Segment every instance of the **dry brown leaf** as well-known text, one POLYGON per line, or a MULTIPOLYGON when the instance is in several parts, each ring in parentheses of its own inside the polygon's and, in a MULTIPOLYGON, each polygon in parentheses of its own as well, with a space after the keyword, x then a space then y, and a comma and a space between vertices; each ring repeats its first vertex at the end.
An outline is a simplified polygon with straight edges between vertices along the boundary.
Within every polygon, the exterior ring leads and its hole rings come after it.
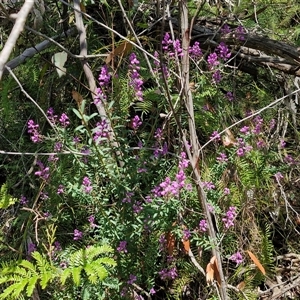
POLYGON ((206 281, 208 285, 212 284, 214 280, 214 268, 213 270, 212 265, 210 262, 207 264, 206 271, 206 281))
POLYGON ((216 256, 213 256, 208 264, 206 268, 206 278, 207 284, 211 284, 215 279, 219 285, 221 285, 221 281, 219 271, 218 269, 216 256))
POLYGON ((257 267, 262 273, 264 275, 266 275, 266 272, 264 268, 255 255, 250 251, 246 251, 250 257, 251 259, 257 267))
POLYGON ((190 247, 190 243, 189 239, 184 240, 183 238, 182 242, 184 247, 184 250, 186 254, 189 253, 190 247))
POLYGON ((169 231, 166 235, 167 245, 167 250, 169 255, 172 256, 174 251, 175 245, 175 235, 170 232, 169 231))
POLYGON ((73 99, 76 101, 79 111, 83 100, 83 99, 82 95, 78 92, 74 90, 72 91, 72 95, 73 99))
POLYGON ((227 130, 226 128, 225 133, 222 140, 224 146, 226 147, 230 147, 236 144, 236 141, 233 134, 232 133, 228 128, 227 130))
POLYGON ((112 61, 115 56, 120 56, 125 55, 125 56, 129 54, 129 52, 131 52, 133 46, 132 45, 132 44, 127 41, 122 41, 120 45, 114 49, 111 53, 109 53, 105 61, 106 64, 108 64, 112 61))
POLYGON ((244 281, 240 282, 236 287, 237 289, 241 291, 245 288, 246 284, 244 281))

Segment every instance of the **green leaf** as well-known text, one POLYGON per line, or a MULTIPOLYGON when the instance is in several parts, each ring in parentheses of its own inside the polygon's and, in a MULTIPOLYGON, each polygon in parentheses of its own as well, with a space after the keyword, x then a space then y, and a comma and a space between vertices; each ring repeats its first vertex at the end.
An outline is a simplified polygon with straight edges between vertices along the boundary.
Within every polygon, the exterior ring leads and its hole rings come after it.
POLYGON ((82 269, 82 266, 77 267, 73 268, 71 272, 72 272, 72 277, 75 285, 78 286, 79 286, 80 282, 80 278, 82 269))
POLYGON ((39 276, 37 275, 35 275, 28 280, 28 285, 26 291, 27 296, 30 297, 33 293, 34 289, 39 278, 39 276))
POLYGON ((77 109, 74 108, 72 109, 73 111, 79 119, 82 119, 82 115, 81 114, 77 109))

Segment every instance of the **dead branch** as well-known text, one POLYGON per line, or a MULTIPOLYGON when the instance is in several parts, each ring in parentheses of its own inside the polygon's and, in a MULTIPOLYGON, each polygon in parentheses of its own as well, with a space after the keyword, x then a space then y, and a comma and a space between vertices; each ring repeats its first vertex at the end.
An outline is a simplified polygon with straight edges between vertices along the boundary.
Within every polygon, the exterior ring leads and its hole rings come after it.
POLYGON ((27 17, 31 10, 34 4, 34 1, 30 0, 25 0, 25 2, 18 14, 16 19, 15 24, 5 44, 3 49, 0 54, 0 80, 1 80, 5 66, 14 47, 21 32, 23 31, 24 27, 27 17))

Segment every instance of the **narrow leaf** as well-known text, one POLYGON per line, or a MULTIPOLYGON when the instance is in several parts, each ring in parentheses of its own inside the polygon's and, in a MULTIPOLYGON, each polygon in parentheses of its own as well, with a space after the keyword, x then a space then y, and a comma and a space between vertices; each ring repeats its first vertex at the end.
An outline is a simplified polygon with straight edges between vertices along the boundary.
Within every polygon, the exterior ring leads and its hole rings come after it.
POLYGON ((252 252, 248 251, 246 251, 250 257, 251 259, 257 267, 262 273, 264 275, 266 275, 266 272, 264 268, 260 262, 257 258, 252 252))

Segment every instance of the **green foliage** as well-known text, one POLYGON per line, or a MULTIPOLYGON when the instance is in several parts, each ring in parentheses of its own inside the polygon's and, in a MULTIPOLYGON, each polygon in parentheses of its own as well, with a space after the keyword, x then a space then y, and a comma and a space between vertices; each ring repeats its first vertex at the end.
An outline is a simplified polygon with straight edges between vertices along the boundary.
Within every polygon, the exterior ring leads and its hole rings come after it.
POLYGON ((81 249, 75 252, 70 256, 67 268, 62 272, 61 277, 61 281, 64 285, 68 277, 71 277, 75 285, 78 286, 81 281, 81 277, 83 276, 82 271, 84 271, 89 281, 94 284, 99 281, 103 281, 108 275, 107 267, 112 267, 116 265, 114 259, 107 257, 99 257, 99 255, 109 253, 114 250, 109 246, 104 245, 102 246, 91 246, 85 249, 81 249))
POLYGON ((0 209, 4 209, 7 208, 12 205, 15 204, 18 200, 17 198, 13 198, 12 196, 8 194, 8 189, 7 184, 3 184, 0 189, 0 209))
POLYGON ((4 289, 0 295, 0 299, 9 299, 7 298, 18 299, 20 295, 26 294, 29 298, 33 293, 35 288, 39 286, 43 289, 46 289, 52 282, 56 282, 57 285, 59 279, 62 285, 64 286, 68 277, 71 277, 75 285, 78 286, 84 281, 84 275, 92 285, 98 284, 104 281, 109 274, 109 272, 116 264, 115 259, 108 257, 100 257, 112 252, 112 248, 106 245, 98 246, 93 245, 85 249, 78 250, 71 254, 68 262, 68 266, 64 269, 60 267, 54 266, 52 262, 40 253, 36 251, 31 254, 33 261, 25 260, 21 260, 20 262, 11 264, 3 264, 0 274, 0 284, 6 285, 9 283, 10 285, 4 289), (84 270, 85 275, 81 274, 84 270))

